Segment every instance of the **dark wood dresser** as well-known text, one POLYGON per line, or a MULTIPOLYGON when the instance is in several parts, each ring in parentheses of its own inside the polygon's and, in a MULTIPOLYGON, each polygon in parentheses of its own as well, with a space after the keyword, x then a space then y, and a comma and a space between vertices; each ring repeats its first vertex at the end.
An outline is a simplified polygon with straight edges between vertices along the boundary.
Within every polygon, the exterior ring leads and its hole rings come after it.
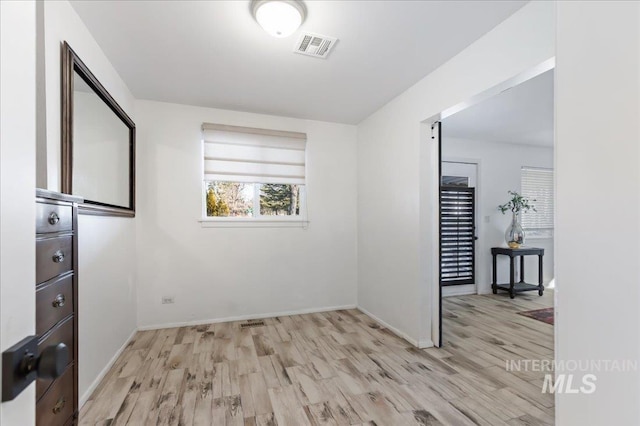
POLYGON ((77 221, 78 204, 82 199, 64 194, 38 189, 36 193, 36 332, 38 336, 38 352, 49 346, 64 343, 69 351, 69 360, 62 375, 55 379, 38 379, 36 383, 36 426, 62 426, 76 423, 78 411, 78 310, 78 289, 77 258, 78 254, 77 221))

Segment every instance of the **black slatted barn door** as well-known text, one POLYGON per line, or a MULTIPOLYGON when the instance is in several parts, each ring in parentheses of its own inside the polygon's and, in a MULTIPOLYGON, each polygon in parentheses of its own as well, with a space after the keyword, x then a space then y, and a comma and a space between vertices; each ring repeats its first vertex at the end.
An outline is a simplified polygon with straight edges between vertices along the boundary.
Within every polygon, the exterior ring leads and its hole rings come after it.
POLYGON ((471 284, 475 283, 475 226, 474 222, 475 214, 475 188, 447 186, 442 186, 440 192, 440 239, 441 261, 440 275, 441 285, 445 286, 471 284))

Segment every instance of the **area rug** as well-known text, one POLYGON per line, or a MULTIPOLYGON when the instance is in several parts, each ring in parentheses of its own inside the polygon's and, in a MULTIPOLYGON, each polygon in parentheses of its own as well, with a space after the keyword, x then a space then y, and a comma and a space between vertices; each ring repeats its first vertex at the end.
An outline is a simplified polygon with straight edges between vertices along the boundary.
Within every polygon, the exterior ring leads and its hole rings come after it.
POLYGON ((518 312, 518 314, 552 325, 554 325, 554 308, 545 308, 541 309, 533 310, 530 311, 518 312))

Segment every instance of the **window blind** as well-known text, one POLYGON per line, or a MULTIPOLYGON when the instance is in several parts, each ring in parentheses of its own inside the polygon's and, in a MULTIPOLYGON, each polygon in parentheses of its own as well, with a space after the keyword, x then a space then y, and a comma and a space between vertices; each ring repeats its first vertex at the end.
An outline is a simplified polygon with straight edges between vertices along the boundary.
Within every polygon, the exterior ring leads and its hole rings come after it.
POLYGON ((554 226, 554 175, 553 170, 549 169, 526 167, 522 167, 521 172, 521 191, 523 196, 537 200, 532 203, 537 211, 530 211, 522 214, 522 226, 526 229, 552 229, 554 226))
POLYGON ((304 185, 306 180, 306 134, 302 133, 251 128, 205 123, 202 125, 203 137, 203 146, 204 177, 205 181, 223 181, 253 183, 284 184, 304 185))
POLYGON ((443 286, 467 284, 474 284, 475 278, 475 188, 464 187, 442 186, 440 192, 440 239, 441 261, 440 278, 443 286))

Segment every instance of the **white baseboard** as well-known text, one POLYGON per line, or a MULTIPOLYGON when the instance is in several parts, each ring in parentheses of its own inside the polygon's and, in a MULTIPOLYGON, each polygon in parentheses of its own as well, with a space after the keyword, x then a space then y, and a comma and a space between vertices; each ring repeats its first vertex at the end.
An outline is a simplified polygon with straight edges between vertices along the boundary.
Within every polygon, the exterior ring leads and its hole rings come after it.
POLYGON ((180 322, 166 323, 151 325, 139 326, 138 330, 142 331, 169 328, 181 327, 217 323, 239 321, 254 319, 262 319, 283 316, 297 315, 333 311, 337 310, 354 309, 358 307, 354 304, 350 305, 346 305, 305 309, 272 313, 234 316, 230 317, 199 320, 180 322))
MULTIPOLYGON (((442 292, 442 297, 446 297, 467 295, 471 295, 478 294, 477 288, 475 284, 469 285, 463 285, 449 286, 443 287, 442 292)), ((491 289, 489 286, 489 292, 491 289)))
POLYGON ((424 348, 432 347, 434 346, 433 342, 429 339, 422 339, 418 341, 395 327, 392 326, 376 316, 359 305, 358 307, 356 308, 365 314, 381 325, 395 334, 399 337, 405 340, 414 346, 421 349, 424 348))
POLYGON ((79 403, 79 408, 80 410, 83 406, 91 396, 102 380, 113 366, 115 362, 122 353, 129 343, 134 337, 138 330, 134 329, 131 334, 126 340, 123 345, 119 348, 111 359, 100 372, 98 375, 88 388, 80 398, 79 403))
POLYGON ((434 347, 435 346, 432 340, 430 339, 421 339, 418 343, 418 349, 422 349, 434 347))

